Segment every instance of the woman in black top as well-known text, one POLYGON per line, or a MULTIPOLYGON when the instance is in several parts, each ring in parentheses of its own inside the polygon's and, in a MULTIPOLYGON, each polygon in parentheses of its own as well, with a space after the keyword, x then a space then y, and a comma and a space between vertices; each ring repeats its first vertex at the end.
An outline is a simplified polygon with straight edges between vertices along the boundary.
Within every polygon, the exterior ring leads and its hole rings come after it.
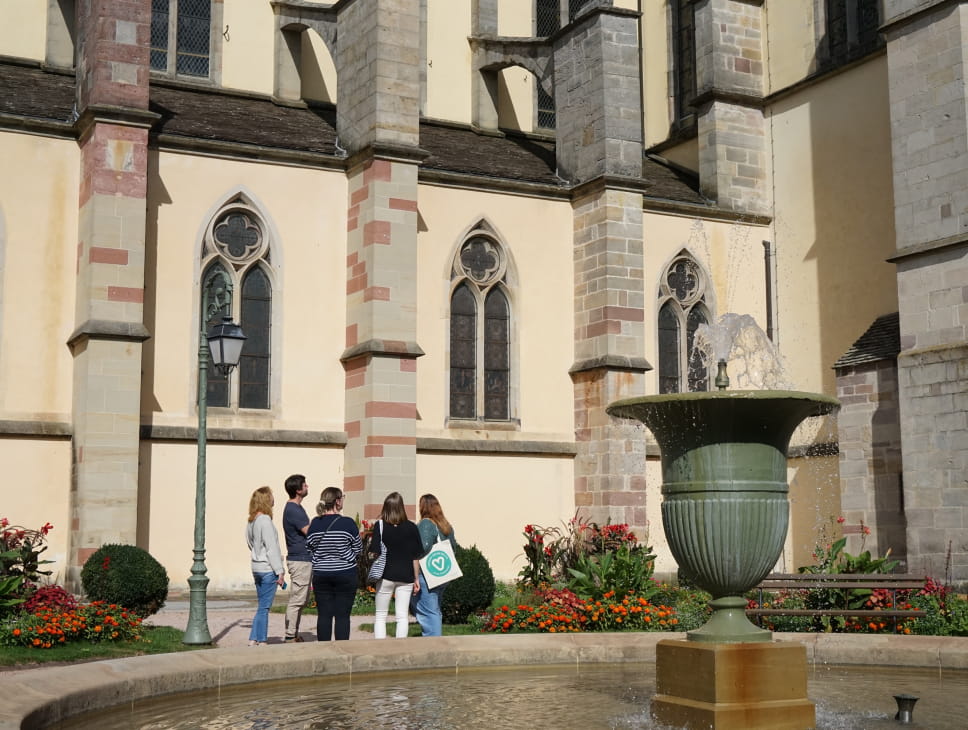
POLYGON ((397 491, 386 496, 380 519, 374 528, 373 541, 374 546, 381 541, 387 554, 383 575, 376 585, 374 637, 378 639, 386 638, 386 624, 391 596, 395 602, 396 628, 395 638, 404 638, 408 636, 409 606, 411 595, 421 589, 417 580, 419 573, 419 559, 422 553, 422 545, 416 525, 408 519, 402 497, 397 491))

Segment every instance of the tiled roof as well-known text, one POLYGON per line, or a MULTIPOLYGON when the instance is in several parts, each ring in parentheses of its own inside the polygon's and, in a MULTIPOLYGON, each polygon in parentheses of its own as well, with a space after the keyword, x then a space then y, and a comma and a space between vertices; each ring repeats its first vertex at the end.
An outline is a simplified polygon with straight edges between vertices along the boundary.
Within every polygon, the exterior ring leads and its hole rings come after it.
MULTIPOLYGON (((331 107, 302 108, 277 105, 265 97, 232 93, 220 90, 152 84, 149 96, 150 110, 162 117, 152 128, 152 136, 251 146, 254 155, 260 150, 315 154, 340 159, 336 133, 336 111, 331 107)), ((567 190, 569 185, 556 174, 553 141, 531 136, 479 134, 468 127, 424 120, 420 128, 420 147, 429 153, 421 169, 495 180, 551 185, 567 190)), ((0 115, 68 126, 72 121, 74 101, 74 78, 69 75, 44 71, 36 65, 0 61, 0 115)), ((643 160, 643 189, 648 198, 706 206, 710 205, 699 193, 696 177, 673 169, 649 158, 643 160)))
POLYGON ((834 368, 848 367, 866 363, 870 363, 885 360, 895 360, 900 351, 899 313, 892 313, 878 317, 868 329, 834 364, 834 368))

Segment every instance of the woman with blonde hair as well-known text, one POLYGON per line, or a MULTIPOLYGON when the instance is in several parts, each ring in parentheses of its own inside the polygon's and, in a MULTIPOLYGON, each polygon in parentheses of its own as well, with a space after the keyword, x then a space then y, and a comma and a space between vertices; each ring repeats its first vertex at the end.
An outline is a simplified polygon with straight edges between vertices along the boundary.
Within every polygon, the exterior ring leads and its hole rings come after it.
POLYGON ((409 607, 412 594, 421 591, 417 578, 419 574, 419 559, 423 553, 420 535, 415 524, 409 520, 402 495, 393 491, 385 499, 380 517, 374 528, 372 545, 381 545, 386 552, 386 561, 382 577, 376 584, 374 635, 376 639, 386 638, 386 624, 391 596, 394 598, 396 623, 395 638, 407 638, 409 631, 409 607))
MULTIPOLYGON (((453 527, 445 516, 437 498, 431 494, 424 494, 419 501, 419 512, 422 519, 417 525, 422 544, 421 558, 427 555, 438 540, 449 539, 453 548, 457 548, 453 527)), ((446 584, 440 585, 432 589, 428 588, 422 572, 419 577, 419 591, 416 591, 411 601, 411 606, 421 627, 423 636, 440 636, 442 632, 442 619, 441 604, 446 584)))
POLYGON ((249 637, 249 646, 262 645, 267 644, 268 622, 268 615, 278 586, 284 584, 284 571, 277 531, 272 519, 272 511, 274 499, 271 489, 267 486, 262 486, 254 491, 250 499, 246 538, 250 553, 251 567, 257 592, 258 602, 249 637))
POLYGON ((307 542, 312 558, 312 585, 317 605, 317 640, 329 642, 335 634, 335 640, 348 640, 350 632, 350 616, 358 585, 358 557, 362 550, 362 543, 355 520, 340 514, 343 506, 343 491, 335 487, 327 487, 322 493, 316 511, 318 516, 311 521, 307 534, 307 542))

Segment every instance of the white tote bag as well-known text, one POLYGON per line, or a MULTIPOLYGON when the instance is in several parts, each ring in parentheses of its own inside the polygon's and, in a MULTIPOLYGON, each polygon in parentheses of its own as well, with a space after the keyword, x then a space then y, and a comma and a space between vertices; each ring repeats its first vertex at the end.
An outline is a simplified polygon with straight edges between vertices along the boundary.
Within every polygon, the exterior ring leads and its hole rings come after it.
POLYGON ((424 576, 428 588, 432 589, 443 584, 454 580, 462 576, 462 572, 458 564, 449 539, 441 539, 438 534, 438 540, 428 554, 419 561, 421 570, 424 576))

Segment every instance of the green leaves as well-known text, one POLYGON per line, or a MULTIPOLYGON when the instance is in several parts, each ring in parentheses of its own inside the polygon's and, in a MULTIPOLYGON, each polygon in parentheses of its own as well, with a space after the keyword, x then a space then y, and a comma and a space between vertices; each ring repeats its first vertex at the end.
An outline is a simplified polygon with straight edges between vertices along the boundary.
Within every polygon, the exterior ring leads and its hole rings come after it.
POLYGON ((566 586, 583 600, 601 600, 608 592, 620 599, 631 593, 648 598, 658 590, 652 579, 655 555, 650 553, 650 548, 630 545, 626 543, 614 550, 610 550, 597 554, 584 554, 579 558, 577 566, 568 569, 571 577, 566 586))

